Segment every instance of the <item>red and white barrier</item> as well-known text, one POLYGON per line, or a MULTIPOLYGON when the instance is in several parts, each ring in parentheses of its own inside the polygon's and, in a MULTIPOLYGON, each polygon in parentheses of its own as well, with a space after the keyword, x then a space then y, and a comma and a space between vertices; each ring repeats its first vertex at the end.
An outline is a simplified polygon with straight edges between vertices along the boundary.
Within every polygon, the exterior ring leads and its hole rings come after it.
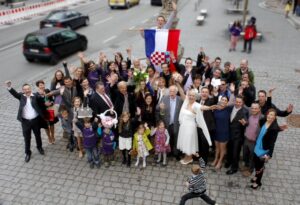
POLYGON ((7 25, 15 23, 16 21, 33 18, 33 16, 42 15, 47 13, 52 10, 58 9, 66 6, 75 4, 81 1, 82 0, 54 0, 52 1, 39 3, 26 6, 18 8, 11 9, 0 11, 0 24, 5 24, 7 25))

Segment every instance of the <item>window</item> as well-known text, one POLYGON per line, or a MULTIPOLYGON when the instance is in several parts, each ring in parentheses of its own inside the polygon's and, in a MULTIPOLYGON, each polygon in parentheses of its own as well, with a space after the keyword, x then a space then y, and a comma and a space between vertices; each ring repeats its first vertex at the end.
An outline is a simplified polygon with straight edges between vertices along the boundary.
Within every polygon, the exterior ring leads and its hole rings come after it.
POLYGON ((26 38, 25 42, 30 45, 46 45, 47 43, 47 41, 45 37, 41 36, 32 35, 28 35, 26 38))
POLYGON ((57 20, 64 19, 66 18, 65 13, 61 12, 57 12, 55 13, 50 13, 47 18, 49 20, 55 20, 53 21, 57 20))
POLYGON ((60 34, 63 40, 64 41, 68 41, 75 40, 77 38, 77 34, 72 31, 68 30, 64 30, 66 31, 62 31, 60 34))
POLYGON ((48 40, 50 46, 51 45, 55 45, 63 42, 63 40, 60 34, 55 34, 51 36, 50 36, 48 40))

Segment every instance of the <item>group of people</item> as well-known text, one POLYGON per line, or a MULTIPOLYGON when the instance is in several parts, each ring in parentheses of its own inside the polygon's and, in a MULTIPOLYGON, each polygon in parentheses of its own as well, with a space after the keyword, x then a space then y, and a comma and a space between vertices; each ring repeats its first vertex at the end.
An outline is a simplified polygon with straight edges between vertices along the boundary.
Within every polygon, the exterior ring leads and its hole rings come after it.
MULTIPOLYGON (((56 70, 48 90, 44 81, 40 80, 36 82, 37 92, 33 92, 30 84, 24 84, 21 92, 17 92, 12 86, 12 82, 7 81, 6 85, 9 92, 20 101, 17 119, 21 122, 25 144, 25 162, 29 162, 31 158, 31 130, 35 134, 38 152, 44 155, 41 137, 41 128, 45 130, 49 144, 55 144, 56 140, 55 126, 60 123, 68 140, 66 147, 71 153, 78 149, 78 157, 82 158, 86 154, 91 169, 95 167, 100 168, 103 159, 105 167, 113 166, 115 162, 115 152, 118 148, 122 154, 122 164, 130 168, 132 157, 136 158, 135 167, 141 166, 146 169, 148 155, 153 155, 156 163, 162 166, 167 166, 169 157, 173 157, 183 165, 192 164, 192 175, 186 184, 190 192, 182 197, 180 204, 191 198, 200 197, 210 204, 217 204, 205 194, 206 188, 204 175, 204 168, 207 164, 216 171, 220 171, 223 165, 228 169, 226 174, 231 175, 238 171, 241 151, 243 149, 244 175, 249 176, 255 171, 255 176, 251 179, 252 189, 257 189, 262 185, 261 181, 264 169, 264 165, 272 156, 278 133, 286 129, 287 125, 278 125, 276 118, 288 116, 293 110, 293 105, 288 105, 286 110, 279 110, 272 102, 272 94, 274 89, 257 91, 254 82, 254 72, 249 68, 247 59, 242 59, 238 68, 228 61, 222 64, 222 58, 216 57, 212 62, 201 47, 195 64, 191 58, 186 58, 183 65, 170 52, 170 60, 161 64, 159 72, 148 60, 145 67, 139 59, 133 59, 130 48, 126 50, 127 58, 120 52, 114 53, 114 59, 109 61, 105 53, 100 52, 98 62, 91 61, 82 53, 77 54, 81 64, 74 68, 63 61, 63 69, 56 70), (214 160, 209 163, 208 159, 211 153, 215 154, 214 160), (200 159, 200 165, 192 163, 200 159)), ((167 21, 160 15, 157 20, 163 25, 167 21)), ((251 40, 248 45, 251 52, 251 40)))
POLYGON ((21 94, 12 89, 11 82, 6 82, 9 92, 20 101, 18 118, 22 123, 23 134, 25 141, 26 162, 30 161, 31 153, 30 147, 31 129, 35 134, 38 151, 43 154, 40 128, 44 127, 50 144, 54 144, 56 139, 54 127, 59 120, 69 140, 67 147, 71 152, 77 147, 80 159, 86 152, 91 168, 100 166, 99 150, 104 157, 105 166, 109 166, 114 160, 114 150, 119 148, 122 152, 123 158, 122 163, 130 167, 132 155, 137 157, 135 165, 139 165, 142 158, 142 166, 146 168, 146 157, 151 154, 156 155, 157 163, 167 166, 167 156, 172 156, 185 165, 192 163, 198 153, 207 164, 211 144, 214 148, 215 158, 211 164, 217 171, 221 169, 226 155, 225 167, 230 169, 225 173, 232 174, 238 172, 240 153, 243 147, 245 165, 248 169, 249 176, 256 169, 256 174, 253 189, 261 185, 261 178, 264 167, 264 163, 272 157, 275 142, 279 131, 286 129, 286 126, 279 126, 276 120, 276 116, 285 117, 292 112, 294 106, 290 105, 283 111, 279 110, 272 102, 272 88, 267 92, 259 89, 257 101, 253 71, 249 68, 247 59, 242 59, 240 65, 237 69, 231 62, 225 62, 223 67, 220 56, 209 62, 209 58, 201 47, 195 66, 191 58, 186 58, 184 64, 180 64, 172 54, 170 63, 162 63, 162 73, 157 72, 150 63, 145 70, 139 59, 131 59, 131 49, 127 49, 128 56, 125 60, 120 52, 115 53, 115 60, 109 61, 104 53, 100 53, 98 62, 91 61, 80 52, 78 56, 82 65, 75 68, 69 67, 65 61, 63 65, 64 69, 56 71, 51 82, 50 89, 46 89, 45 82, 41 80, 36 82, 37 92, 33 94, 31 86, 24 83, 21 94), (171 62, 177 70, 172 72, 170 68, 171 62))
POLYGON ((232 25, 230 25, 229 31, 231 36, 229 52, 234 51, 236 51, 236 48, 238 41, 242 34, 244 35, 242 36, 244 41, 242 53, 243 52, 251 53, 252 49, 252 43, 255 38, 256 38, 257 34, 256 23, 256 19, 255 17, 251 17, 247 22, 244 29, 241 23, 241 21, 237 20, 238 21, 234 21, 232 25))

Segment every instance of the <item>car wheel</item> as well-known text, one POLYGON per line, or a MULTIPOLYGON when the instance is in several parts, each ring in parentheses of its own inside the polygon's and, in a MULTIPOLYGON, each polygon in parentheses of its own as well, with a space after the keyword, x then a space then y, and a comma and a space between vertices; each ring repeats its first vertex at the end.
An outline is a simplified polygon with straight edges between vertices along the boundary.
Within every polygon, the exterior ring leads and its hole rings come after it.
POLYGON ((53 54, 50 60, 50 64, 52 65, 56 65, 59 61, 59 57, 57 55, 53 54))
POLYGON ((82 41, 81 44, 81 49, 79 50, 84 51, 87 49, 87 42, 86 41, 82 41))
POLYGON ((90 23, 88 18, 86 18, 85 21, 84 25, 86 26, 90 25, 88 24, 90 23))
POLYGON ((34 60, 34 58, 30 58, 26 57, 26 60, 29 62, 33 62, 34 60))
POLYGON ((113 10, 115 8, 112 6, 109 7, 113 10))

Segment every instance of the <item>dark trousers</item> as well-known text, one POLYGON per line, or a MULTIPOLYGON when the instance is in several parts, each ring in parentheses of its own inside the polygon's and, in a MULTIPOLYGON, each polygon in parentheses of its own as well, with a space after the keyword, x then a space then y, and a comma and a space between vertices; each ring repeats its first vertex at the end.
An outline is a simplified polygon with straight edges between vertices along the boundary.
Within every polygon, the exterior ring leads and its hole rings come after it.
POLYGON ((126 162, 128 166, 129 165, 131 164, 131 155, 129 154, 130 150, 128 150, 124 149, 125 150, 122 150, 123 161, 124 165, 126 162))
POLYGON ((253 39, 248 39, 250 40, 244 40, 244 51, 246 51, 247 50, 247 46, 248 44, 248 52, 251 52, 252 48, 252 43, 253 39))
POLYGON ((209 145, 205 137, 201 128, 197 128, 198 136, 198 140, 199 154, 203 159, 205 162, 205 164, 207 164, 209 155, 209 145))
POLYGON ((242 139, 238 138, 233 138, 235 139, 230 139, 227 145, 227 162, 230 166, 231 164, 231 169, 237 171, 238 169, 239 162, 241 149, 242 147, 242 139))
POLYGON ((243 159, 245 163, 245 166, 250 168, 251 171, 253 171, 254 167, 253 155, 254 155, 255 142, 253 142, 249 140, 247 138, 244 140, 243 149, 243 159))
POLYGON ((42 144, 40 128, 39 119, 37 116, 37 118, 30 120, 22 119, 22 124, 21 122, 22 128, 22 130, 25 143, 25 154, 31 154, 31 149, 30 151, 31 143, 31 132, 32 130, 35 136, 37 147, 38 149, 42 148, 42 144))
POLYGON ((178 132, 175 132, 174 129, 174 124, 172 124, 168 126, 168 130, 170 137, 170 145, 172 154, 174 157, 178 157, 180 156, 180 152, 177 148, 178 132))
POLYGON ((216 202, 210 198, 210 197, 205 194, 205 191, 201 193, 197 193, 191 192, 186 194, 181 197, 180 205, 184 205, 186 201, 190 199, 199 197, 203 199, 207 204, 214 205, 216 202))
POLYGON ((265 166, 264 168, 265 160, 263 159, 256 156, 258 155, 254 154, 253 158, 255 170, 255 174, 256 172, 255 176, 257 179, 256 178, 256 183, 259 185, 261 185, 261 181, 263 174, 264 170, 265 166))

